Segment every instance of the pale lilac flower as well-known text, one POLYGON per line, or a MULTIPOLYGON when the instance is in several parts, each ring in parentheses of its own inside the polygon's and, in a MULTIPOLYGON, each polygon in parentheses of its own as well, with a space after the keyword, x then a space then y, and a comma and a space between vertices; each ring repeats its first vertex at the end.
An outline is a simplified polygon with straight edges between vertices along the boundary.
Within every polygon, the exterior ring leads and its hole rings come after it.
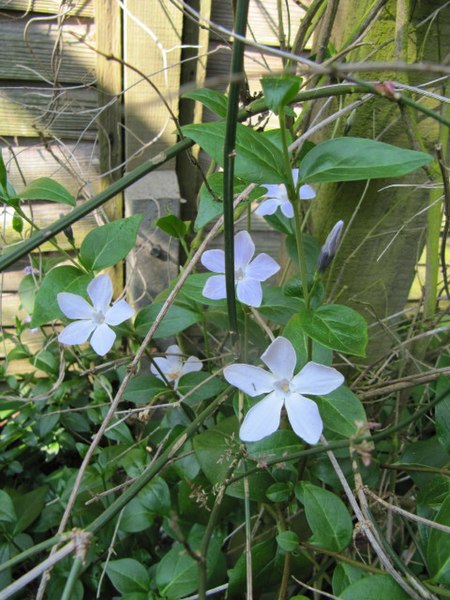
MULTIPOLYGON (((236 234, 234 238, 235 268, 235 276, 236 294, 239 301, 244 304, 258 308, 262 302, 262 290, 261 283, 276 273, 281 268, 274 259, 265 253, 261 253, 252 260, 255 252, 255 246, 251 237, 247 231, 241 231, 236 234)), ((207 281, 201 294, 207 298, 215 300, 226 298, 225 269, 225 252, 219 249, 205 251, 201 258, 202 264, 211 271, 220 275, 211 276, 207 281)))
MULTIPOLYGON (((26 315, 23 321, 25 323, 29 323, 33 320, 32 319, 30 315, 26 315)), ((39 329, 40 328, 29 328, 29 332, 32 334, 36 333, 39 329)))
MULTIPOLYGON (((283 184, 267 184, 263 187, 267 188, 266 199, 259 206, 255 212, 260 216, 271 215, 275 213, 278 207, 286 218, 294 218, 294 212, 292 204, 288 198, 286 186, 283 184)), ((307 184, 300 186, 299 194, 300 200, 310 200, 316 197, 315 192, 311 186, 307 184)), ((299 169, 293 169, 292 174, 295 187, 298 181, 299 169)))
POLYGON ((263 394, 268 394, 248 411, 241 426, 239 435, 242 440, 248 442, 258 441, 276 431, 279 426, 282 408, 285 407, 289 421, 295 433, 307 443, 314 444, 319 440, 323 427, 317 404, 302 394, 319 395, 330 393, 343 383, 344 377, 336 369, 313 362, 308 362, 298 374, 294 375, 296 360, 296 353, 290 341, 283 337, 277 337, 270 345, 261 357, 262 361, 269 367, 270 372, 259 367, 243 364, 236 364, 224 368, 224 376, 227 381, 250 396, 254 397, 263 394))
POLYGON ((92 302, 92 306, 81 296, 67 292, 57 293, 57 300, 59 307, 66 317, 77 320, 65 327, 58 337, 59 342, 70 345, 81 344, 87 341, 90 336, 90 343, 94 351, 101 356, 105 355, 111 348, 116 337, 115 332, 109 327, 118 325, 132 316, 135 312, 125 300, 121 300, 110 306, 113 290, 112 282, 108 275, 102 274, 90 282, 87 288, 88 295, 92 302))
POLYGON ((170 345, 166 351, 166 357, 158 357, 154 358, 154 361, 161 372, 152 364, 150 368, 153 375, 164 381, 164 378, 160 375, 162 373, 168 382, 173 384, 175 391, 178 387, 179 381, 182 376, 188 373, 202 370, 202 363, 196 356, 189 356, 186 361, 183 360, 183 356, 180 348, 176 345, 170 345))
POLYGON ((339 247, 342 232, 344 225, 344 221, 340 220, 333 227, 320 251, 318 259, 318 272, 323 273, 331 263, 339 247))

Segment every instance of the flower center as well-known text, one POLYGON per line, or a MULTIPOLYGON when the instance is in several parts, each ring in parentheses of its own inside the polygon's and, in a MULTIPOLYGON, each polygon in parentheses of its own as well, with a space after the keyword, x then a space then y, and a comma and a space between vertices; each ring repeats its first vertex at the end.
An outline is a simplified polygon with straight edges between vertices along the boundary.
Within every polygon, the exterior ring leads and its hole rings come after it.
POLYGON ((274 384, 274 389, 281 392, 286 395, 290 393, 290 381, 287 379, 283 379, 276 381, 274 384))
POLYGON ((180 373, 178 372, 180 371, 172 371, 174 372, 169 372, 165 374, 166 378, 170 381, 174 381, 174 380, 178 379, 180 373))
POLYGON ((100 325, 104 323, 105 319, 105 316, 102 311, 95 311, 93 316, 93 320, 96 325, 100 325))
POLYGON ((238 268, 235 272, 235 280, 238 281, 242 281, 245 277, 245 273, 244 269, 240 268, 238 268))

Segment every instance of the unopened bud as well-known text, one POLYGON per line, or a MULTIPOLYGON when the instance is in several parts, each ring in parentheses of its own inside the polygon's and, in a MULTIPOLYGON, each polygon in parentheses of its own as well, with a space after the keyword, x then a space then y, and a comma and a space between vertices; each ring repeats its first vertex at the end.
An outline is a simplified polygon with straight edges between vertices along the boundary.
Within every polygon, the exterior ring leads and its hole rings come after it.
POLYGON ((340 220, 334 226, 321 249, 318 260, 318 267, 317 269, 319 273, 324 273, 332 261, 339 247, 342 232, 344 225, 344 221, 340 220))

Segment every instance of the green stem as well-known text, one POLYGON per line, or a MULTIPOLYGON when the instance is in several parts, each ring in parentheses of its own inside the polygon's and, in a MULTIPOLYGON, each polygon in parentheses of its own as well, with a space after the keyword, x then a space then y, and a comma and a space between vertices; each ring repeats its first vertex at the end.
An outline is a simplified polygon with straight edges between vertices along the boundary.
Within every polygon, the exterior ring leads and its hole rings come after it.
MULTIPOLYGON (((234 185, 234 170, 236 135, 238 115, 240 82, 243 72, 244 43, 239 39, 234 39, 231 63, 231 81, 229 89, 224 146, 223 191, 225 269, 226 291, 230 333, 233 344, 238 342, 238 329, 235 287, 234 240, 234 212, 233 207, 234 185)), ((250 0, 238 0, 236 10, 234 32, 241 36, 245 36, 247 25, 248 4, 250 0)))
POLYGON ((16 555, 10 559, 6 561, 0 565, 0 572, 9 569, 22 562, 28 559, 36 554, 41 552, 53 546, 53 545, 68 541, 72 535, 69 533, 65 534, 59 534, 40 543, 35 545, 16 555))
POLYGON ((61 597, 61 600, 71 600, 74 596, 73 592, 76 583, 81 572, 82 572, 83 564, 80 558, 75 558, 72 564, 72 566, 61 597))

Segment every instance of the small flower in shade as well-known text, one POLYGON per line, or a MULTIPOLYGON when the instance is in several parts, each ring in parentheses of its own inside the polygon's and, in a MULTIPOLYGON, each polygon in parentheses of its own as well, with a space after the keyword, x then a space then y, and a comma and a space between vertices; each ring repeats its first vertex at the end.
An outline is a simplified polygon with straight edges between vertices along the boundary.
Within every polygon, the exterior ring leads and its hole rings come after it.
MULTIPOLYGON (((275 213, 278 207, 286 218, 294 218, 294 212, 292 204, 288 198, 286 186, 283 184, 267 184, 264 186, 267 190, 266 199, 259 206, 255 212, 260 216, 271 215, 275 213)), ((312 187, 308 185, 301 185, 299 192, 300 200, 312 200, 316 195, 312 187)), ((295 187, 298 181, 299 169, 293 169, 292 174, 295 187)))
POLYGON ((67 292, 57 293, 57 300, 59 307, 66 317, 77 320, 69 325, 58 335, 58 341, 64 344, 72 345, 85 343, 90 336, 90 343, 94 351, 101 356, 105 355, 111 348, 116 337, 115 332, 109 327, 118 325, 132 316, 135 312, 125 300, 121 300, 110 306, 113 290, 112 282, 108 275, 102 274, 90 282, 87 288, 88 295, 92 302, 92 306, 81 296, 67 292))
POLYGON ((330 393, 343 383, 344 378, 336 369, 313 362, 308 362, 298 374, 294 375, 296 360, 296 353, 290 341, 283 337, 278 337, 270 345, 261 357, 262 361, 269 367, 270 372, 259 367, 243 364, 237 364, 226 367, 223 374, 227 381, 250 396, 254 397, 263 394, 268 394, 250 409, 243 421, 239 433, 241 440, 248 442, 258 441, 276 431, 279 426, 282 408, 285 407, 289 421, 295 433, 307 443, 314 444, 319 440, 323 427, 317 404, 303 395, 320 395, 330 393))
MULTIPOLYGON (((239 301, 244 304, 255 307, 260 307, 262 300, 262 290, 261 283, 279 271, 280 267, 276 261, 265 253, 258 254, 252 261, 255 251, 255 246, 250 235, 247 231, 241 231, 236 234, 234 238, 235 268, 235 276, 236 294, 239 301)), ((216 300, 226 298, 225 267, 225 252, 219 249, 205 251, 201 258, 202 264, 210 271, 221 274, 212 276, 207 280, 202 292, 205 297, 216 300)))
POLYGON ((339 247, 342 232, 344 225, 344 221, 340 220, 333 227, 320 251, 318 259, 318 273, 324 273, 332 261, 339 247))
POLYGON ((164 379, 161 374, 162 373, 167 381, 173 384, 175 391, 177 388, 181 377, 188 373, 202 370, 202 363, 196 356, 189 356, 186 361, 183 360, 183 356, 180 348, 176 345, 170 345, 166 351, 166 357, 157 357, 153 359, 160 371, 152 364, 150 368, 153 375, 164 381, 164 379))

